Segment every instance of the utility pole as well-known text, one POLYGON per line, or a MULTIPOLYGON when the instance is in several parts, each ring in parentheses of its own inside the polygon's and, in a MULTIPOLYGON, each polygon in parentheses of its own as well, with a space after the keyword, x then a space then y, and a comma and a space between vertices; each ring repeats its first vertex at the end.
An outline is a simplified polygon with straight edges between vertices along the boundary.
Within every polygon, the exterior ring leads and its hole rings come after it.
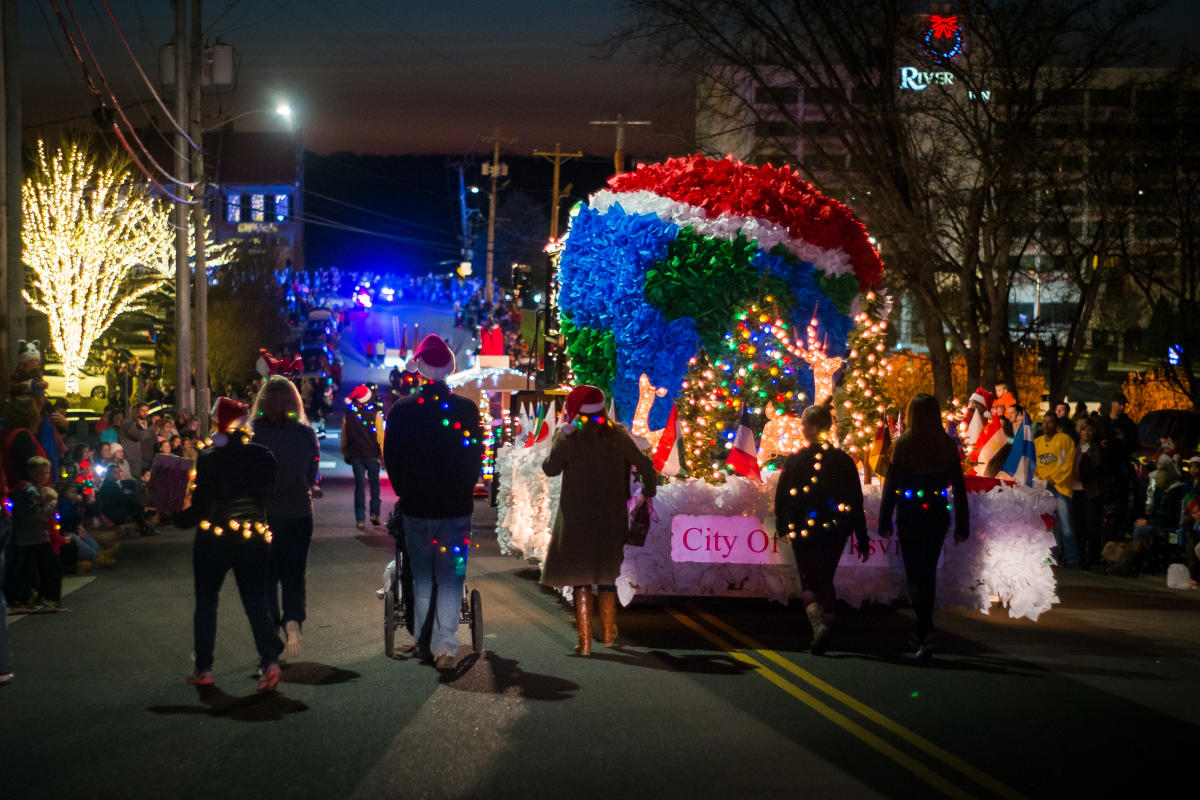
POLYGON ((207 185, 204 173, 201 88, 203 55, 202 26, 202 0, 192 0, 191 43, 190 53, 192 68, 189 74, 190 102, 190 134, 197 147, 192 153, 192 206, 195 277, 195 403, 201 431, 208 431, 211 403, 209 385, 207 327, 207 269, 206 265, 207 217, 207 185))
POLYGON ((492 137, 485 137, 483 141, 490 141, 494 144, 493 160, 483 165, 482 174, 491 176, 491 190, 489 196, 489 214, 486 259, 485 300, 490 309, 494 300, 493 287, 495 217, 499 177, 507 175, 508 169, 506 164, 502 164, 499 160, 501 146, 514 143, 517 139, 510 139, 500 138, 498 129, 492 137))
POLYGON ((554 167, 553 176, 551 222, 550 239, 558 239, 558 227, 559 205, 562 198, 560 194, 560 170, 561 164, 568 160, 582 157, 583 153, 578 151, 573 153, 563 153, 560 149, 560 144, 556 142, 554 153, 536 150, 532 154, 537 157, 543 157, 552 162, 554 167))
POLYGON ((458 161, 449 165, 457 171, 459 192, 458 197, 460 214, 461 232, 460 236, 461 244, 460 257, 463 262, 470 262, 473 258, 473 250, 471 241, 469 220, 474 211, 467 208, 466 201, 467 192, 465 183, 464 170, 467 165, 466 161, 458 161))
POLYGON ((18 4, 12 0, 0 0, 0 132, 0 299, 0 387, 6 397, 17 340, 26 337, 26 314, 22 291, 24 287, 24 271, 21 236, 22 215, 21 184, 21 110, 18 65, 18 4))
MULTIPOLYGON (((189 187, 183 182, 189 171, 188 141, 182 130, 177 130, 174 139, 174 171, 177 178, 174 188, 177 199, 174 207, 176 284, 176 344, 175 348, 176 370, 176 410, 195 410, 191 389, 192 372, 191 363, 190 277, 188 259, 190 230, 189 211, 189 187)), ((187 39, 187 0, 173 0, 174 11, 175 101, 175 118, 182 125, 190 119, 188 112, 188 83, 190 52, 187 39)))
POLYGON ((635 121, 625 120, 622 114, 618 114, 616 120, 595 120, 590 122, 591 125, 600 126, 616 126, 616 143, 614 155, 614 166, 617 174, 624 172, 625 150, 625 130, 627 126, 648 126, 653 124, 649 121, 635 121))

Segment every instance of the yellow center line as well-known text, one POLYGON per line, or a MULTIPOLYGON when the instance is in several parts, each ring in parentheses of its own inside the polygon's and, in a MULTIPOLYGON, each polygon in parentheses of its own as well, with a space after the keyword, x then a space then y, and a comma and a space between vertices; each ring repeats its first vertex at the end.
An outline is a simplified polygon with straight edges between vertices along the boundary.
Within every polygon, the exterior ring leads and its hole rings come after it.
POLYGON ((689 604, 690 611, 710 624, 787 670, 815 688, 832 697, 881 727, 899 736, 909 743, 933 757, 941 761, 995 794, 1008 800, 1027 800, 1024 795, 870 707, 853 697, 841 691, 774 651, 765 648, 751 637, 741 632, 714 616, 694 606, 689 604))
POLYGON ((668 612, 682 624, 715 644, 793 697, 949 797, 967 800, 973 796, 942 776, 865 728, 768 668, 744 652, 677 610, 668 608, 668 612))

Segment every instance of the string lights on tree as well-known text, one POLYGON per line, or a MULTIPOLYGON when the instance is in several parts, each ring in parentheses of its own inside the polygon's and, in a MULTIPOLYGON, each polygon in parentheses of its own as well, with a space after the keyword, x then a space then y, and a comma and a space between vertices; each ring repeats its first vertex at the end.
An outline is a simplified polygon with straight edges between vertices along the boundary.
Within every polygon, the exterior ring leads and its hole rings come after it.
POLYGON ((864 295, 861 309, 855 314, 854 325, 848 338, 848 357, 846 373, 842 377, 835 398, 835 406, 838 411, 838 435, 842 447, 859 462, 870 449, 878 425, 885 417, 890 401, 887 389, 892 370, 886 352, 887 315, 891 305, 886 297, 870 290, 864 295))
POLYGON ((738 314, 735 329, 725 335, 721 348, 713 355, 702 352, 692 358, 677 401, 686 466, 691 475, 716 483, 722 482, 726 473, 725 463, 737 432, 742 403, 749 409, 753 434, 760 436, 766 422, 765 406, 773 405, 777 413, 787 413, 797 401, 806 399, 799 387, 797 371, 803 367, 801 350, 793 346, 787 323, 765 309, 775 303, 768 295, 762 302, 738 314))
POLYGON ((25 300, 49 319, 51 345, 62 361, 67 394, 78 394, 78 378, 94 342, 120 315, 138 308, 138 300, 165 282, 159 268, 174 239, 168 206, 151 196, 147 185, 134 182, 127 164, 115 159, 105 164, 79 143, 66 143, 50 155, 44 142, 38 141, 34 169, 23 185, 23 259, 33 274, 29 289, 24 292, 25 300))

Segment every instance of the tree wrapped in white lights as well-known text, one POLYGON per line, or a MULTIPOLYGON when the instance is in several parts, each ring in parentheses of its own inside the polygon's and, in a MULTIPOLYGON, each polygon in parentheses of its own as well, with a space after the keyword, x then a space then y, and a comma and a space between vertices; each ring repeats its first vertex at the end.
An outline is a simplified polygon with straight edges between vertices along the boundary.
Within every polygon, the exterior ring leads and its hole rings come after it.
POLYGON ((68 395, 78 393, 78 377, 94 342, 121 314, 139 308, 138 300, 164 282, 161 272, 165 254, 170 252, 174 234, 167 205, 151 196, 148 185, 134 182, 127 162, 115 158, 104 165, 80 143, 66 143, 49 156, 44 142, 38 141, 35 168, 23 185, 23 257, 33 276, 24 296, 29 305, 49 317, 51 347, 61 357, 68 395))

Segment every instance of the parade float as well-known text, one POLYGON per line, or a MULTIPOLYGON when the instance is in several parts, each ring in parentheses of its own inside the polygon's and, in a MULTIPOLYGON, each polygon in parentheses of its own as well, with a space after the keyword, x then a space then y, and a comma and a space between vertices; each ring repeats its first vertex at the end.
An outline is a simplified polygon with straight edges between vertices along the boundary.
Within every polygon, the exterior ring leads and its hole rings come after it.
MULTIPOLYGON (((627 547, 617 589, 623 604, 636 595, 746 596, 786 601, 801 591, 788 540, 776 536, 772 504, 783 456, 801 447, 796 412, 811 402, 833 399, 839 418, 839 442, 863 465, 864 479, 870 481, 868 449, 885 411, 884 338, 889 301, 882 290, 883 266, 865 228, 844 205, 821 194, 789 169, 693 156, 650 165, 616 176, 574 213, 560 261, 558 302, 573 382, 598 385, 610 396, 614 415, 652 448, 667 436, 682 471, 657 489, 652 525, 644 547, 627 547), (761 441, 749 470, 728 455, 745 446, 746 428, 761 441)), ((1043 518, 1055 505, 1045 489, 989 483, 987 490, 968 492, 973 533, 965 544, 947 543, 939 570, 939 601, 986 610, 999 601, 1011 616, 1035 619, 1057 601, 1049 557, 1053 541, 1043 518)), ((502 550, 539 562, 547 550, 560 484, 540 471, 552 437, 527 436, 497 452, 499 537, 502 550)), ((835 580, 839 597, 853 606, 897 600, 906 585, 896 539, 871 539, 872 555, 865 563, 847 548, 835 580)), ((874 532, 881 490, 878 481, 863 486, 869 528, 874 532)), ((547 423, 527 420, 537 432, 547 423)))

